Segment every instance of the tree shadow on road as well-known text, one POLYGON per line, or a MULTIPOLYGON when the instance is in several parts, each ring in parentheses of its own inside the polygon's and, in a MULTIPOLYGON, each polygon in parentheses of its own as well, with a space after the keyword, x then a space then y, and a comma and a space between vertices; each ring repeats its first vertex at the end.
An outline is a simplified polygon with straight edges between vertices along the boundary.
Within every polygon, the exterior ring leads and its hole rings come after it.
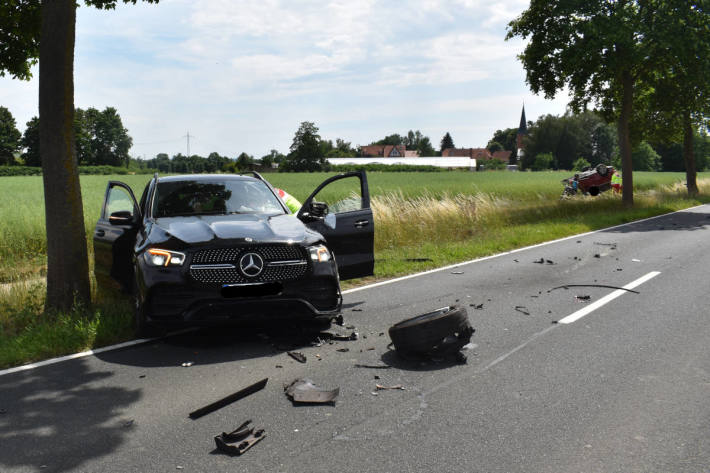
POLYGON ((0 382, 0 470, 29 467, 38 470, 46 468, 50 471, 87 471, 85 463, 93 459, 109 455, 116 451, 132 431, 132 420, 124 412, 142 396, 139 389, 132 390, 106 385, 114 373, 106 371, 91 372, 85 359, 63 366, 61 377, 57 375, 56 367, 50 366, 3 376, 0 382))

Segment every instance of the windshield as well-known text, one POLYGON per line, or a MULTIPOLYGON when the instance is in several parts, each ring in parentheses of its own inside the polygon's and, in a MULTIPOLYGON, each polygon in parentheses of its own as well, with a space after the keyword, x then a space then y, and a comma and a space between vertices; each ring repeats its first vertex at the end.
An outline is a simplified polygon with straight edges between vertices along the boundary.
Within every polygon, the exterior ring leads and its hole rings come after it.
POLYGON ((249 179, 231 180, 189 180, 158 182, 153 214, 155 218, 180 216, 203 215, 217 215, 247 213, 264 213, 273 215, 286 213, 277 198, 264 182, 249 179))

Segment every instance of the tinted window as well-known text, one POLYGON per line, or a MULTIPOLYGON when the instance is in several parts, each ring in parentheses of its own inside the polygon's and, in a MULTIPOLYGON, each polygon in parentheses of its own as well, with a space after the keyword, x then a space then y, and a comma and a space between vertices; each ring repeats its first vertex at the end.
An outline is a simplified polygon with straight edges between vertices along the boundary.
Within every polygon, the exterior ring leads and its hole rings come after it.
POLYGON ((283 214, 284 211, 277 198, 262 181, 245 180, 216 180, 212 181, 194 180, 159 182, 157 186, 154 214, 156 218, 177 216, 226 214, 237 213, 254 213, 283 214))

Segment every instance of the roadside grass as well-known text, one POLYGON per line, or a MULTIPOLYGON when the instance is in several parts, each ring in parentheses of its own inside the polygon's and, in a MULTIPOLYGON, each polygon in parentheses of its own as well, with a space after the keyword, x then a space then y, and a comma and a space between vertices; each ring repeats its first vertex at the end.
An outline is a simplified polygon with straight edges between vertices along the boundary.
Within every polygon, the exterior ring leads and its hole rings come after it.
MULTIPOLYGON (((375 221, 375 276, 343 283, 345 289, 372 282, 456 263, 550 240, 632 221, 710 202, 710 172, 699 175, 700 197, 687 199, 682 173, 634 173, 637 190, 634 209, 624 209, 619 196, 609 192, 595 198, 580 196, 564 200, 559 199, 562 187, 559 181, 569 173, 453 173, 368 173, 375 221)), ((55 314, 44 313, 44 283, 36 277, 43 275, 45 262, 44 217, 41 177, 0 178, 0 283, 14 282, 0 286, 0 369, 133 339, 131 308, 127 297, 109 293, 94 293, 92 307, 79 307, 69 313, 55 314)), ((91 237, 109 176, 81 176, 89 250, 93 248, 91 237)), ((328 174, 275 174, 266 176, 275 186, 284 188, 302 201, 328 174)), ((115 178, 130 184, 138 198, 150 176, 121 176, 115 178)))

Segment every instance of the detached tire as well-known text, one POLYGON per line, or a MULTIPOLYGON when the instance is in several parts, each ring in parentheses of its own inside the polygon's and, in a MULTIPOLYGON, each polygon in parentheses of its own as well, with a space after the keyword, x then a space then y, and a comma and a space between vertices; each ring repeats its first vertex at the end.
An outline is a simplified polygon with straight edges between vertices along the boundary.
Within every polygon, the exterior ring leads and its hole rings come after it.
POLYGON ((422 355, 426 356, 451 354, 458 351, 469 342, 471 336, 475 330, 470 325, 465 307, 451 306, 404 320, 389 328, 389 335, 397 351, 405 356, 412 355, 422 355))

